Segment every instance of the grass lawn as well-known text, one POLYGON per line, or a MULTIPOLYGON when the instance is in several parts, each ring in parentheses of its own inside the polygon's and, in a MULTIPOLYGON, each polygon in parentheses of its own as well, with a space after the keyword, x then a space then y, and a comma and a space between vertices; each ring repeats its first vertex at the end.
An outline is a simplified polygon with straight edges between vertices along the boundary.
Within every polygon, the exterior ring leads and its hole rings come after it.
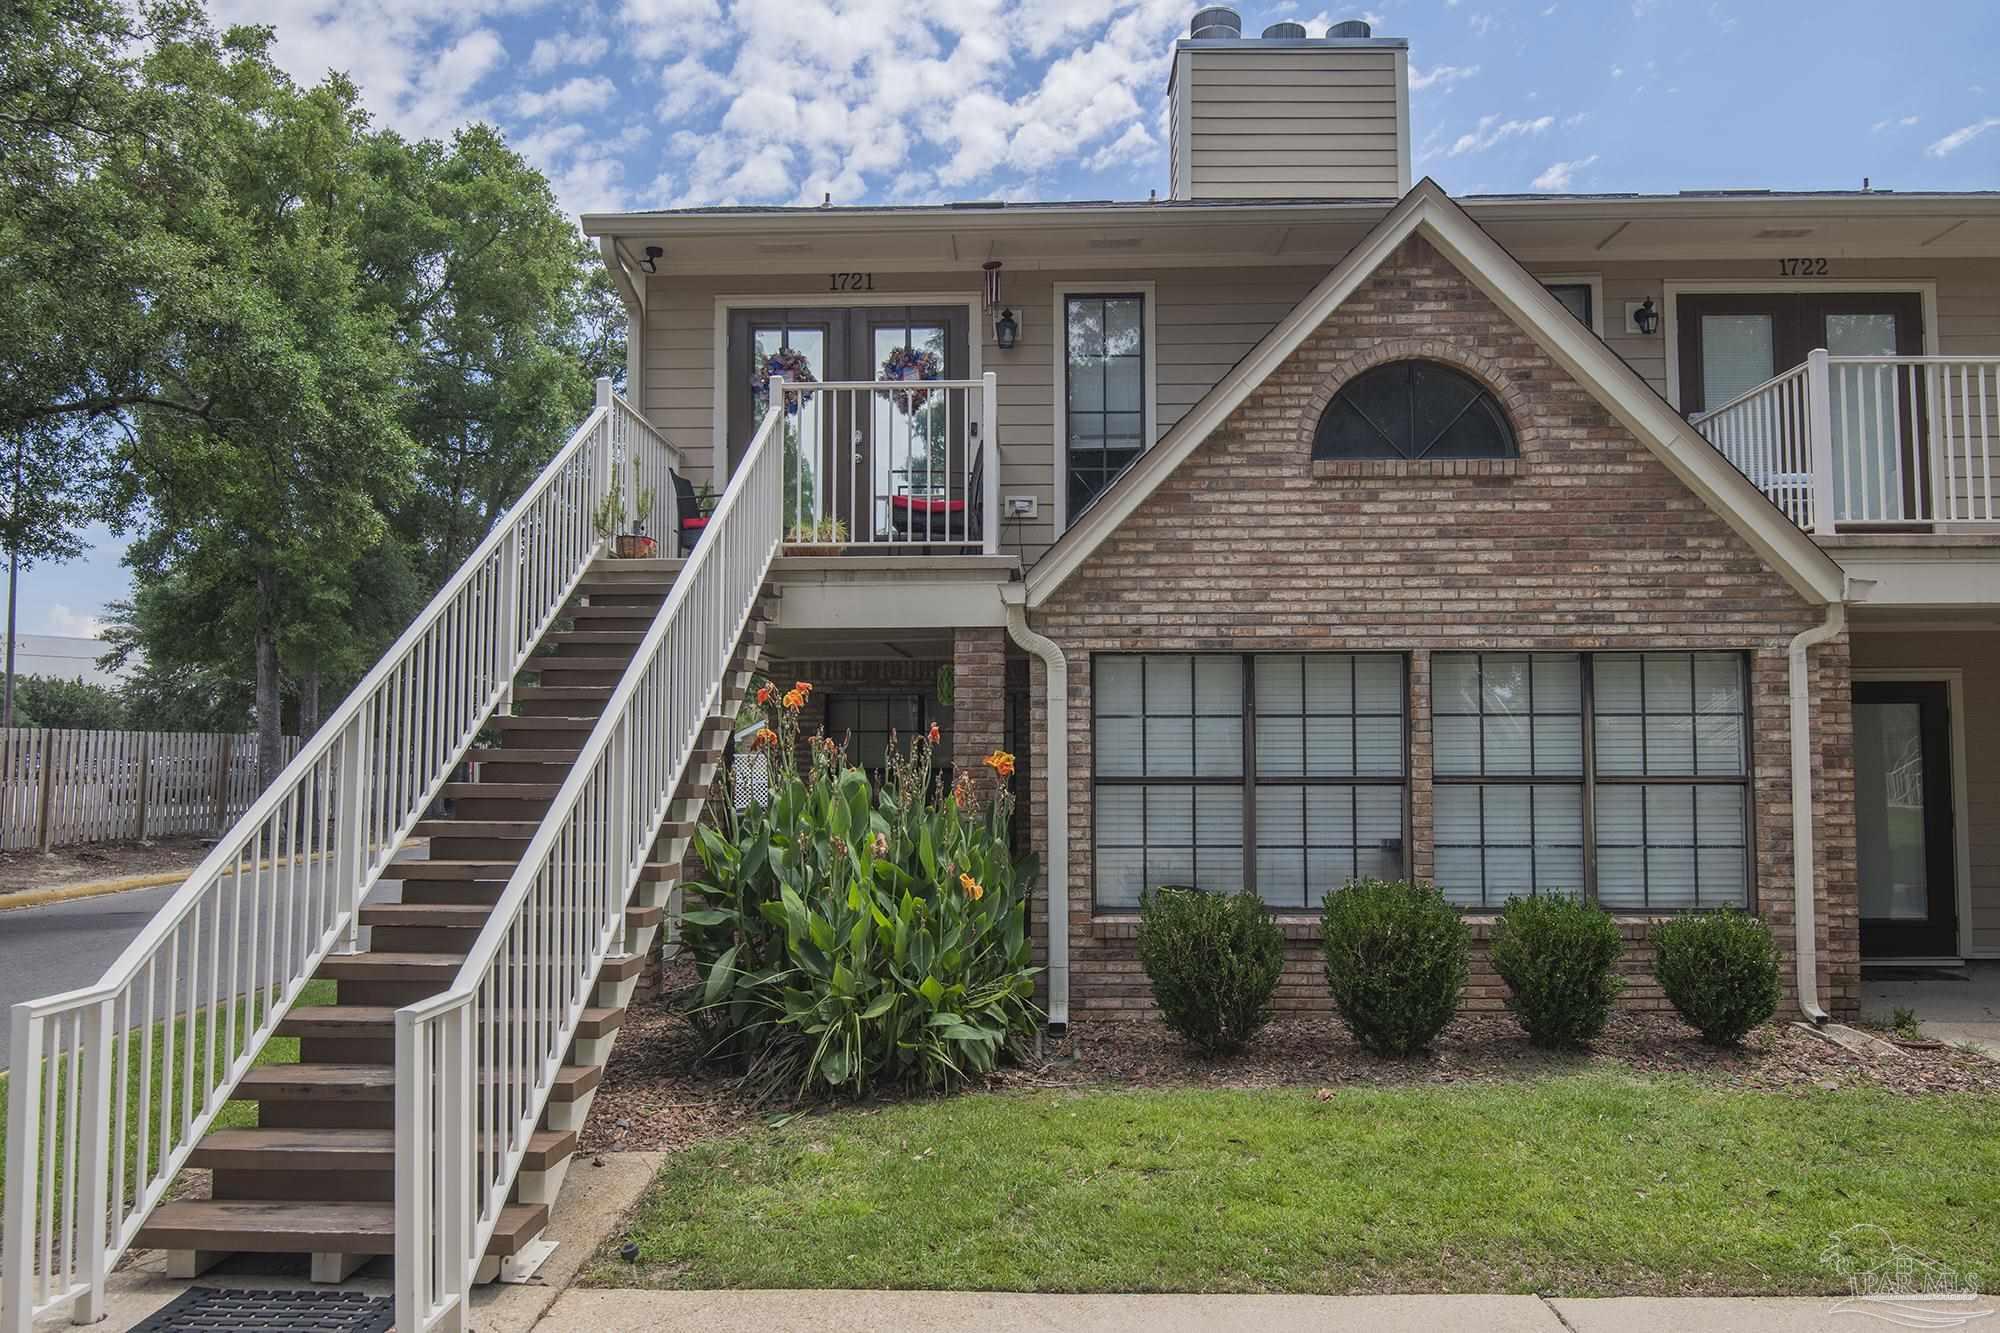
POLYGON ((673 1154, 641 1204, 632 1231, 642 1250, 636 1266, 617 1259, 615 1237, 593 1263, 590 1280, 607 1285, 1225 1292, 1536 1291, 1553 1294, 1821 1292, 1838 1286, 1816 1259, 1831 1234, 1864 1221, 1936 1259, 1989 1271, 2000 1254, 2000 1106, 1980 1095, 1904 1096, 1861 1090, 1791 1094, 1726 1090, 1687 1079, 1595 1071, 1522 1083, 1342 1090, 1323 1102, 1310 1090, 1088 1091, 986 1094, 819 1116, 673 1154))
MULTIPOLYGON (((142 1060, 143 1034, 137 1029, 130 1033, 129 1078, 131 1106, 137 1109, 138 1081, 143 1071, 151 1084, 152 1105, 157 1109, 162 1085, 165 1023, 154 1025, 150 1067, 142 1060)), ((244 1127, 256 1124, 256 1105, 250 1101, 231 1101, 221 1109, 212 1128, 244 1127)), ((255 1064, 296 1062, 299 1054, 296 1038, 274 1037, 257 1056, 255 1064)), ((308 981, 295 1007, 333 1004, 336 990, 332 981, 308 981)), ((139 1140, 137 1121, 128 1115, 125 1143, 127 1191, 129 1195, 139 1140)), ((183 1042, 188 1021, 185 1017, 173 1019, 175 1059, 174 1088, 179 1096, 183 1042)), ((0 1070, 0 1143, 4 1143, 9 1110, 7 1073, 0 1070)), ((238 1041, 252 1022, 249 1009, 256 1001, 238 1000, 237 1017, 238 1041)), ((197 1054, 206 1056, 206 1017, 198 1015, 193 1022, 197 1054)), ((159 1162, 156 1121, 148 1138, 147 1173, 159 1162)), ((229 1058, 219 1038, 215 1066, 218 1073, 226 1067, 229 1058)), ((4 1199, 6 1186, 4 1153, 0 1153, 0 1199, 4 1199)), ((66 1114, 66 1095, 59 1095, 57 1117, 66 1114)))

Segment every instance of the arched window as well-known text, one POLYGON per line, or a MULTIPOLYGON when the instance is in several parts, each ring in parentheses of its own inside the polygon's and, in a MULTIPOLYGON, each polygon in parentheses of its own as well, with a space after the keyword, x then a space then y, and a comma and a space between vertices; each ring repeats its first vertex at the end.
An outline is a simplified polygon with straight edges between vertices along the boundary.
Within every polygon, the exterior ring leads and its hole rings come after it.
POLYGON ((1396 361, 1373 367, 1353 377, 1338 391, 1318 422, 1311 455, 1314 460, 1453 460, 1514 458, 1518 453, 1515 437, 1495 397, 1484 385, 1463 372, 1436 362, 1413 359, 1396 361))

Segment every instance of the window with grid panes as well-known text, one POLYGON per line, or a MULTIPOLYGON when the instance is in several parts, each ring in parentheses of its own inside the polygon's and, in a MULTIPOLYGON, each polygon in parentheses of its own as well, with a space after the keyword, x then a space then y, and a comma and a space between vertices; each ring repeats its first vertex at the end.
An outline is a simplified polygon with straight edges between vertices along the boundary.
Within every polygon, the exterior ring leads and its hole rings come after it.
POLYGON ((1326 894, 1357 876, 1400 875, 1403 864, 1405 803, 1405 674, 1403 657, 1394 654, 1192 655, 1100 655, 1094 659, 1096 835, 1096 902, 1108 910, 1134 907, 1143 891, 1172 883, 1230 892, 1249 884, 1276 910, 1315 910, 1326 894))
POLYGON ((1744 658, 1736 653, 1463 654, 1433 656, 1433 708, 1435 880, 1448 899, 1472 908, 1497 909, 1510 896, 1555 893, 1592 896, 1610 910, 1651 911, 1749 905, 1747 695, 1744 658))

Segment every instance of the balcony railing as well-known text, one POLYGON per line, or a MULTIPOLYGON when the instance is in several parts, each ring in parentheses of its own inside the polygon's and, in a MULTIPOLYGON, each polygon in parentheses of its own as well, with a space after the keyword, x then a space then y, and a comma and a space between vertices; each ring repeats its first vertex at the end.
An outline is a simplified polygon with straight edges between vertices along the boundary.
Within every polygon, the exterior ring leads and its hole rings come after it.
POLYGON ((1846 529, 1917 527, 1946 531, 1960 525, 2000 525, 2000 358, 1831 356, 1824 349, 1811 352, 1806 362, 1691 420, 1692 424, 1801 528, 1820 535, 1846 529))
POLYGON ((772 379, 784 401, 784 549, 796 553, 884 554, 911 549, 960 554, 997 554, 1000 522, 996 434, 996 376, 988 372, 981 380, 793 383, 772 379))

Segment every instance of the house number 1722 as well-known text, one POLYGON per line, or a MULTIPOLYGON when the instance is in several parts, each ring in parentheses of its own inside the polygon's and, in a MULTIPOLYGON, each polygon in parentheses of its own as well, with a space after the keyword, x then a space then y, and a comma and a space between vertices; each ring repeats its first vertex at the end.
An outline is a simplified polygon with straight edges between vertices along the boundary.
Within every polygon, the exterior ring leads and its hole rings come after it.
POLYGON ((1780 269, 1780 276, 1789 277, 1802 277, 1825 276, 1829 275, 1829 262, 1827 258, 1819 257, 1798 257, 1794 258, 1782 258, 1778 261, 1780 269))
POLYGON ((843 292, 874 291, 874 276, 872 272, 843 272, 830 274, 830 291, 843 292))

